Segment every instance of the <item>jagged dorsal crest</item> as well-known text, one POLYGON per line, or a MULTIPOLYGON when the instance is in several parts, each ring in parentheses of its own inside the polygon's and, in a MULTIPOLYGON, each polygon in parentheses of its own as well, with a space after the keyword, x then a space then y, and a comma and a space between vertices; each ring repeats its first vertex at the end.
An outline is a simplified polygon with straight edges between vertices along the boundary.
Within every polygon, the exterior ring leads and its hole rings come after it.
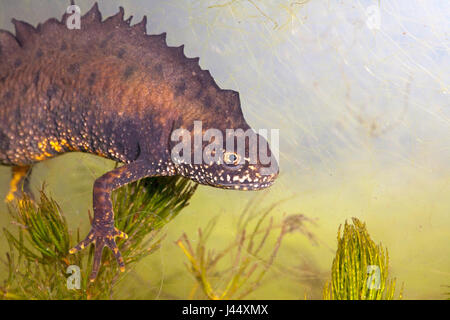
POLYGON ((12 23, 14 24, 15 30, 15 34, 16 38, 21 45, 25 45, 28 41, 32 40, 36 37, 37 33, 37 31, 33 26, 26 22, 17 20, 16 19, 12 19, 12 23))
POLYGON ((221 108, 229 108, 227 114, 231 113, 237 116, 243 116, 240 108, 239 96, 235 91, 219 89, 209 71, 200 69, 199 57, 191 58, 186 57, 184 53, 184 45, 177 47, 168 46, 166 40, 166 33, 151 35, 147 35, 147 19, 145 15, 139 23, 131 25, 132 17, 125 18, 125 10, 121 6, 118 13, 103 20, 97 2, 91 9, 81 17, 81 30, 67 28, 67 22, 71 14, 65 13, 60 20, 52 18, 35 27, 25 22, 12 19, 15 27, 15 36, 8 32, 0 30, 0 60, 4 66, 0 68, 0 76, 15 68, 15 60, 21 58, 25 61, 30 61, 36 57, 54 54, 58 51, 71 50, 79 50, 85 53, 95 52, 97 57, 87 57, 98 59, 99 53, 106 57, 113 55, 121 59, 127 59, 137 65, 141 69, 149 68, 160 73, 161 80, 165 80, 175 87, 182 85, 194 87, 197 96, 209 91, 214 90, 214 96, 222 99, 221 108), (22 55, 26 57, 18 57, 22 55))
POLYGON ((0 80, 5 76, 8 71, 14 67, 15 53, 19 52, 21 48, 19 43, 18 43, 16 38, 8 31, 0 30, 0 80))

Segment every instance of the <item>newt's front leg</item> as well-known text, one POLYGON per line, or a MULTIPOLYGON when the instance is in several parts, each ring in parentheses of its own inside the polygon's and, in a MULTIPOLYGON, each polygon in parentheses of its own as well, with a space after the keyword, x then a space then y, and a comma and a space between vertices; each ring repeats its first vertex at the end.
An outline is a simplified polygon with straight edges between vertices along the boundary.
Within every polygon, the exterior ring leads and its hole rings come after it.
POLYGON ((111 194, 112 191, 131 182, 150 176, 163 175, 173 175, 174 170, 163 170, 153 166, 148 162, 139 160, 132 163, 128 164, 106 173, 95 181, 93 191, 93 202, 94 216, 91 230, 86 238, 68 252, 72 254, 87 247, 91 243, 95 243, 95 251, 92 274, 89 276, 90 281, 94 281, 98 273, 100 266, 103 248, 106 246, 110 248, 114 254, 122 272, 126 269, 123 259, 115 241, 115 237, 127 238, 127 235, 119 230, 114 226, 114 215, 112 207, 111 194))

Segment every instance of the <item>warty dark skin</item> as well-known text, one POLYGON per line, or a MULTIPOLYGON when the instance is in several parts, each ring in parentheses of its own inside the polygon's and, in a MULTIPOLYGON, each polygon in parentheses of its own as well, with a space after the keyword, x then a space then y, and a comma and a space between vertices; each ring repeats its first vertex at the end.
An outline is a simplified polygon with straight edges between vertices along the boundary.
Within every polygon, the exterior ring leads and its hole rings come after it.
MULTIPOLYGON (((91 230, 85 239, 72 249, 72 254, 94 242, 96 246, 91 280, 95 279, 100 266, 102 249, 106 246, 112 250, 122 270, 125 266, 115 241, 116 237, 127 238, 125 234, 115 227, 110 192, 124 185, 146 177, 180 175, 209 186, 243 190, 258 190, 270 186, 278 175, 278 166, 272 164, 270 174, 261 175, 261 168, 269 168, 255 159, 247 159, 239 166, 221 163, 191 165, 174 163, 171 156, 171 134, 176 127, 192 130, 194 121, 201 121, 204 129, 217 128, 225 133, 225 129, 250 129, 242 113, 238 92, 219 88, 208 71, 200 69, 197 58, 186 58, 182 47, 168 47, 164 35, 146 35, 146 18, 131 27, 130 19, 124 20, 124 12, 121 7, 119 13, 103 21, 96 3, 93 8, 81 18, 81 30, 69 30, 66 25, 69 15, 65 14, 61 20, 51 19, 35 27, 14 19, 15 35, 0 29, 0 164, 12 167, 11 190, 7 197, 10 202, 23 192, 29 192, 28 180, 32 164, 69 152, 86 152, 117 161, 124 165, 99 177, 93 186, 93 204, 94 216, 91 230)), ((268 144, 262 137, 258 136, 262 143, 268 144)))

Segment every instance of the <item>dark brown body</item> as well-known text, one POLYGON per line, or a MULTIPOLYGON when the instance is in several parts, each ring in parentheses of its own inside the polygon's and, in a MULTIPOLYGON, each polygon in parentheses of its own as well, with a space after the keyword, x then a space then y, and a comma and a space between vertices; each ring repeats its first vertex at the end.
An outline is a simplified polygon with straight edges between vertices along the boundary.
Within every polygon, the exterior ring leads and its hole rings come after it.
POLYGON ((228 124, 229 128, 247 126, 242 116, 237 92, 220 90, 207 70, 201 70, 196 59, 189 59, 184 56, 182 47, 170 49, 165 42, 165 34, 157 36, 147 36, 145 30, 146 20, 132 27, 123 20, 123 11, 102 23, 98 10, 95 6, 82 20, 82 30, 68 30, 65 24, 51 19, 36 29, 25 23, 16 21, 16 38, 6 32, 1 33, 1 46, 15 47, 14 54, 0 69, 0 124, 0 162, 9 165, 25 165, 69 151, 89 152, 123 162, 135 161, 141 152, 157 153, 166 148, 170 131, 173 126, 191 128, 194 119, 201 120, 214 128, 228 124))
MULTIPOLYGON (((167 47, 164 35, 146 35, 146 18, 140 23, 130 27, 130 20, 124 21, 122 7, 118 14, 103 21, 96 4, 81 20, 81 30, 69 30, 66 25, 67 15, 61 21, 51 19, 35 28, 26 23, 13 20, 16 28, 16 36, 0 30, 0 164, 13 166, 12 192, 18 192, 26 181, 26 172, 32 164, 66 152, 77 151, 96 154, 126 164, 97 179, 94 185, 94 219, 91 232, 72 252, 82 249, 95 240, 96 250, 92 279, 96 277, 104 245, 112 249, 120 265, 125 266, 113 238, 125 235, 115 228, 110 195, 113 190, 127 183, 149 176, 180 174, 204 184, 219 186, 217 175, 226 175, 228 180, 224 187, 230 188, 233 184, 230 174, 223 168, 212 166, 181 168, 170 160, 170 136, 174 128, 192 129, 194 121, 202 121, 204 128, 239 128, 245 130, 249 128, 242 114, 238 93, 230 90, 221 90, 207 71, 200 69, 197 58, 189 59, 184 56, 183 47, 167 47)), ((247 167, 246 171, 234 170, 233 174, 243 174, 250 181, 250 172, 247 167)), ((263 183, 253 184, 254 190, 269 185, 269 179, 263 183)))

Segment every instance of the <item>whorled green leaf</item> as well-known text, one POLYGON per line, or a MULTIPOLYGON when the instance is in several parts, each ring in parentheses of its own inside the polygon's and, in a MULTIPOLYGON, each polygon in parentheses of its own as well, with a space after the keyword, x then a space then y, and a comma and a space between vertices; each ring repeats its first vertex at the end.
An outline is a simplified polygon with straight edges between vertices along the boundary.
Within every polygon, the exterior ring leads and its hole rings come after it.
MULTIPOLYGON (((3 260, 8 267, 8 278, 0 289, 0 299, 107 299, 112 297, 115 284, 127 274, 120 273, 113 255, 106 248, 103 252, 102 266, 95 282, 91 284, 88 279, 93 260, 93 245, 74 255, 68 253, 69 249, 81 240, 83 233, 78 229, 74 232, 70 232, 65 218, 58 204, 41 189, 39 201, 36 203, 28 199, 23 199, 10 208, 12 223, 18 227, 3 230, 10 248, 3 260), (77 265, 81 271, 81 289, 68 290, 66 269, 70 265, 77 265)), ((163 237, 161 229, 179 214, 182 209, 188 205, 189 200, 195 192, 197 185, 180 177, 159 177, 143 179, 130 184, 113 192, 112 196, 116 227, 128 234, 129 238, 125 241, 121 240, 118 244, 124 258, 128 271, 140 260, 153 252, 159 247, 163 237)))
MULTIPOLYGON (((325 284, 322 297, 326 300, 394 300, 396 280, 388 278, 389 260, 388 251, 381 244, 377 244, 371 239, 364 223, 353 217, 353 224, 345 223, 341 234, 341 226, 339 227, 337 240, 338 244, 337 252, 332 265, 331 277, 331 281, 325 284)), ((400 293, 400 299, 402 294, 402 289, 400 293)))

